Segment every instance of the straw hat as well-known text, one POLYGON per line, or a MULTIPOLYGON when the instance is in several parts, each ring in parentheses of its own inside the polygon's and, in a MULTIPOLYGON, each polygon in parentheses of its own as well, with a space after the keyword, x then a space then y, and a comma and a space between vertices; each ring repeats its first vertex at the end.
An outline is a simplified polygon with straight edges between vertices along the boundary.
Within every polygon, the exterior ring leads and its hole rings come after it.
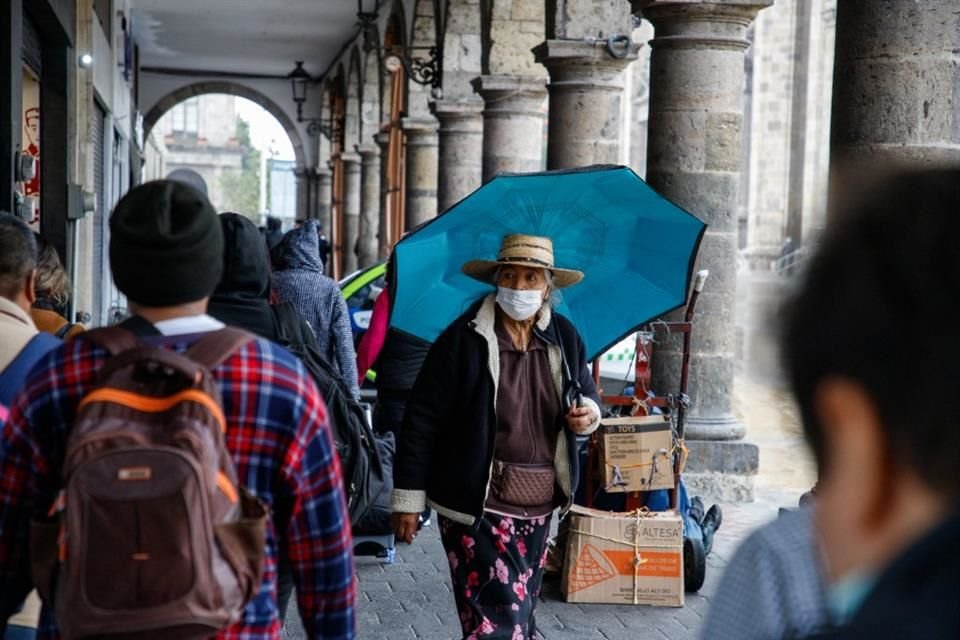
POLYGON ((505 265, 516 265, 528 267, 539 267, 548 269, 553 273, 554 287, 563 288, 579 283, 585 275, 579 271, 554 267, 553 243, 550 238, 520 234, 512 234, 504 237, 496 260, 471 260, 463 265, 462 270, 466 275, 483 282, 491 283, 498 268, 505 265))

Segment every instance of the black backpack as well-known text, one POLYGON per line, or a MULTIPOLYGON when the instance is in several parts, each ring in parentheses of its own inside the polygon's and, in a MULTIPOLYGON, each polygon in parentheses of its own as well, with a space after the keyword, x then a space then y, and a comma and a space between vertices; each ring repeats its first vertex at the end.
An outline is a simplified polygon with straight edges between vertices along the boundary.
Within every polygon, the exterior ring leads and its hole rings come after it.
POLYGON ((386 486, 386 476, 373 433, 361 404, 353 399, 343 378, 335 368, 318 350, 315 336, 294 307, 286 303, 272 306, 276 328, 277 342, 299 358, 310 372, 323 396, 341 464, 351 523, 356 524, 365 516, 386 486))

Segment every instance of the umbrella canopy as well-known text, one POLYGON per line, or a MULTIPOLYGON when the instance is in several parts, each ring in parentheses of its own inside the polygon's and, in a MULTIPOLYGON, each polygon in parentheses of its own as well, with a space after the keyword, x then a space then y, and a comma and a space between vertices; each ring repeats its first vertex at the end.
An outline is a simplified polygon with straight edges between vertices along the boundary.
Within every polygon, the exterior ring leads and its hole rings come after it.
POLYGON ((698 246, 706 224, 656 193, 628 167, 598 166, 579 169, 526 174, 502 174, 396 244, 397 283, 390 326, 432 342, 460 313, 495 288, 462 274, 461 266, 470 259, 495 259, 504 235, 516 233, 549 237, 553 242, 556 266, 585 272, 583 282, 563 290, 556 310, 570 319, 583 337, 590 360, 640 326, 684 304, 698 246))

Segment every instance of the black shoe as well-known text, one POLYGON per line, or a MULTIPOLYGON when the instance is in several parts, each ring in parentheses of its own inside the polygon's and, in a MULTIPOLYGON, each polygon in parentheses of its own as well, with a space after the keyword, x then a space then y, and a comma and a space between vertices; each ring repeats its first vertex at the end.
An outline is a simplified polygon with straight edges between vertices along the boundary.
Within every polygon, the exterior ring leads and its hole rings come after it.
POLYGON ((419 522, 419 528, 430 526, 432 522, 432 517, 431 519, 432 511, 428 506, 420 515, 419 522))
POLYGON ((720 527, 722 523, 722 512, 719 505, 714 504, 707 512, 704 516, 701 522, 702 535, 705 555, 709 554, 712 548, 714 534, 720 527))
POLYGON ((689 512, 690 517, 700 525, 704 517, 705 508, 701 498, 697 496, 691 499, 691 504, 689 512))

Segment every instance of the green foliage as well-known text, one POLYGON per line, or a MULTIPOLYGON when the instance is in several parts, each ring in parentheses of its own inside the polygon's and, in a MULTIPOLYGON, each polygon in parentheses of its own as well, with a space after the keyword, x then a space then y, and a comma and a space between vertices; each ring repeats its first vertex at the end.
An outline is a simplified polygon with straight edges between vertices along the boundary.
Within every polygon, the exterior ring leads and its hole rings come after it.
POLYGON ((236 125, 236 139, 243 152, 240 170, 225 170, 221 176, 221 185, 223 192, 223 205, 225 210, 232 211, 243 214, 255 222, 259 222, 260 156, 260 151, 253 147, 250 138, 250 127, 248 122, 237 116, 236 125))

